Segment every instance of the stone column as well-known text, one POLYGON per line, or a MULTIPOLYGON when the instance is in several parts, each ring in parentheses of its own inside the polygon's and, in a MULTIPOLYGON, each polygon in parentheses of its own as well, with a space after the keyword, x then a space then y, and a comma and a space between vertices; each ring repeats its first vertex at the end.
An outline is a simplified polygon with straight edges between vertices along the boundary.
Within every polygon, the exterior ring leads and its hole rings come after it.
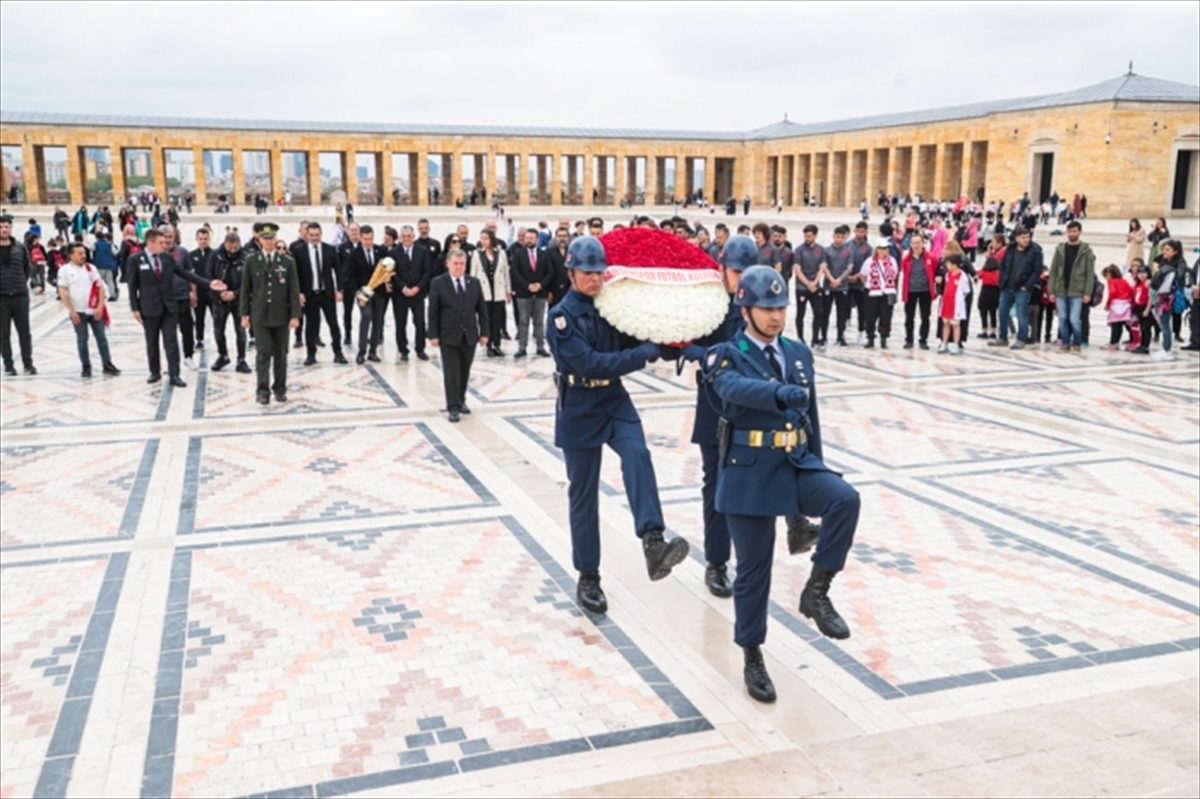
POLYGON ((42 188, 43 178, 39 171, 39 160, 36 155, 35 146, 26 141, 22 146, 23 163, 22 167, 26 200, 27 204, 45 204, 45 198, 42 188))
POLYGON ((243 149, 234 146, 231 151, 232 167, 232 187, 230 201, 231 205, 238 205, 246 203, 245 191, 243 149))
MULTIPOLYGON (((378 192, 380 196, 380 205, 385 207, 393 205, 392 193, 393 189, 393 153, 385 148, 377 157, 376 164, 376 183, 378 192)), ((409 190, 411 195, 415 194, 415 189, 410 178, 409 190)), ((410 159, 416 157, 410 155, 410 159)), ((415 199, 412 204, 416 204, 415 199)))
POLYGON ((66 160, 65 167, 67 188, 72 204, 78 205, 87 203, 86 185, 84 180, 81 148, 77 140, 68 139, 66 146, 66 160))
POLYGON ((198 206, 203 206, 207 204, 207 197, 206 188, 207 178, 204 160, 204 149, 201 147, 193 147, 193 153, 195 180, 195 187, 194 191, 196 204, 198 206))
POLYGON ((650 154, 645 157, 645 174, 644 178, 645 182, 644 192, 646 205, 657 205, 660 200, 658 193, 658 157, 654 154, 650 154))
MULTIPOLYGON (((110 145, 110 171, 112 179, 112 188, 114 204, 118 206, 123 205, 126 194, 126 189, 123 165, 123 157, 122 148, 116 145, 110 145)), ((115 237, 121 236, 121 231, 113 231, 115 237)), ((29 191, 27 176, 27 191, 29 191)), ((198 196, 198 200, 202 199, 198 196)))
POLYGON ((322 204, 321 196, 319 156, 319 152, 315 150, 311 150, 306 153, 306 180, 309 198, 308 203, 312 206, 318 206, 322 204))
POLYGON ((705 174, 704 183, 705 199, 710 205, 714 204, 714 199, 716 195, 716 157, 714 153, 704 158, 705 164, 705 174))
POLYGON ((897 185, 898 181, 899 161, 899 149, 891 146, 888 151, 885 193, 890 197, 898 194, 897 185))
POLYGON ((568 203, 573 203, 575 194, 578 190, 579 183, 578 172, 578 161, 574 154, 566 155, 566 194, 568 203))
POLYGON ((933 188, 932 195, 929 199, 939 201, 946 198, 944 193, 945 189, 947 150, 947 146, 944 142, 934 145, 934 151, 935 155, 933 188))
POLYGON ((549 205, 560 205, 563 201, 563 176, 562 151, 557 149, 552 151, 548 159, 549 163, 549 178, 550 192, 549 205))
POLYGON ((583 178, 582 205, 593 205, 593 192, 595 189, 595 166, 593 162, 593 155, 586 146, 582 157, 583 165, 583 178))
POLYGON ((358 205, 357 151, 352 150, 341 152, 342 176, 343 189, 347 196, 347 203, 358 205))
POLYGON ((979 187, 971 185, 971 179, 973 167, 973 142, 969 141, 963 141, 960 174, 962 193, 968 196, 971 201, 976 201, 975 191, 979 187))
POLYGON ((625 155, 619 154, 615 156, 616 182, 616 200, 617 204, 629 199, 630 187, 632 183, 629 176, 630 166, 630 159, 625 155))
POLYGON ((596 157, 596 188, 598 192, 599 203, 607 205, 609 200, 607 188, 608 182, 608 156, 600 155, 596 157))
POLYGON ((272 195, 269 199, 272 205, 275 205, 276 201, 284 195, 284 189, 282 169, 282 150, 273 147, 269 152, 271 189, 272 195))
MULTIPOLYGON (((150 149, 154 188, 155 192, 165 207, 167 200, 166 165, 164 148, 158 145, 153 145, 150 149)), ((78 149, 68 145, 67 154, 68 187, 70 187, 70 177, 72 170, 72 150, 78 149)), ((78 159, 78 152, 73 155, 78 159)), ((72 190, 72 198, 76 196, 72 190)))
MULTIPOLYGON (((410 188, 410 204, 415 205, 429 205, 428 154, 425 152, 411 153, 410 158, 415 159, 416 182, 410 188)), ((391 187, 389 183, 386 192, 390 197, 391 187)), ((388 169, 390 175, 390 165, 388 169)))

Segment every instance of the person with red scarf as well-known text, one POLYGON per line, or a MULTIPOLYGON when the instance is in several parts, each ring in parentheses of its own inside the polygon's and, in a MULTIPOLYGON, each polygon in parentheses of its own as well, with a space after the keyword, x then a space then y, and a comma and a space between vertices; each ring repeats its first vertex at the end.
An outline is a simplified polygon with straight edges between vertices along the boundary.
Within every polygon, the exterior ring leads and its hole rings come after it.
POLYGON ((87 251, 82 243, 72 243, 68 248, 68 262, 61 269, 58 278, 58 294, 75 329, 78 351, 81 363, 81 376, 88 379, 92 376, 88 342, 89 327, 95 337, 101 358, 104 375, 118 375, 121 371, 112 363, 105 328, 110 322, 106 301, 107 291, 98 269, 86 261, 87 251))
POLYGON ((861 273, 864 277, 863 281, 867 294, 865 305, 865 327, 868 340, 863 348, 874 348, 877 323, 881 349, 887 349, 887 340, 890 334, 893 305, 896 300, 897 283, 899 270, 895 261, 889 254, 889 240, 885 238, 877 241, 872 258, 864 263, 861 273))
POLYGON ((937 298, 937 284, 935 279, 938 267, 938 258, 930 251, 926 250, 924 235, 918 231, 913 233, 910 243, 910 250, 903 255, 900 266, 903 277, 902 299, 905 307, 905 338, 904 349, 912 349, 914 341, 915 312, 919 306, 921 318, 919 332, 919 344, 921 349, 927 350, 932 301, 937 298))

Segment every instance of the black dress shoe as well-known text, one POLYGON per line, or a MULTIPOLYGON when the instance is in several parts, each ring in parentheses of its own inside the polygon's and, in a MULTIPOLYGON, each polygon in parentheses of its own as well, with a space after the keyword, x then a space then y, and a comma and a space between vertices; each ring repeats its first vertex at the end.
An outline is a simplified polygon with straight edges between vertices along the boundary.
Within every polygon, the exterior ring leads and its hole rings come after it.
POLYGON ((287 397, 285 392, 274 392, 274 397, 277 402, 282 403, 287 402, 287 397))
POLYGON ((301 348, 305 346, 304 342, 300 338, 296 338, 293 344, 293 348, 301 348))
POLYGON ((870 340, 865 344, 863 346, 864 349, 871 349, 875 347, 875 344, 873 340, 870 340))
POLYGON ((422 361, 429 361, 429 356, 423 351, 416 353, 418 359, 422 361))
POLYGON ((812 523, 807 517, 800 515, 790 515, 785 517, 789 554, 794 555, 809 551, 818 541, 821 525, 812 523))
POLYGON ((270 397, 269 393, 257 393, 256 399, 259 404, 268 405, 270 401, 270 397))
POLYGON ((347 365, 348 362, 343 353, 339 352, 334 356, 334 363, 338 365, 347 365))
POLYGON ((25 365, 23 370, 25 375, 37 375, 38 371, 34 365, 31 363, 25 365))
POLYGON ((776 692, 772 681, 767 672, 760 647, 756 646, 744 647, 744 679, 749 695, 758 702, 771 703, 776 700, 776 692))
POLYGON ((236 367, 236 371, 240 373, 248 374, 253 371, 245 360, 239 360, 236 367))
POLYGON ((600 585, 600 577, 597 571, 580 573, 577 584, 577 600, 583 609, 592 613, 601 614, 607 614, 607 602, 606 597, 600 585))
POLYGON ((722 598, 729 598, 732 594, 732 586, 728 576, 726 564, 707 564, 705 575, 705 583, 712 595, 722 598))
POLYGON ((180 377, 171 377, 169 382, 172 387, 179 388, 187 388, 187 383, 180 377))
POLYGON ((407 353, 402 353, 400 357, 401 362, 408 362, 409 360, 409 354, 407 353))
POLYGON ((146 382, 149 384, 153 384, 158 383, 162 379, 160 374, 151 374, 148 378, 146 382))
POLYGON ((304 366, 314 366, 317 362, 314 356, 307 356, 303 363, 304 366))
POLYGON ((804 616, 814 620, 822 634, 833 639, 846 639, 850 637, 850 631, 847 624, 837 612, 828 596, 829 589, 835 573, 814 565, 807 583, 801 594, 799 609, 804 616))
POLYGON ((460 412, 457 410, 451 410, 448 414, 448 422, 456 423, 460 421, 460 412))
POLYGON ((355 363, 358 365, 363 365, 366 359, 364 354, 360 353, 356 355, 355 363))
POLYGON ((460 407, 459 412, 464 415, 468 415, 472 413, 470 408, 464 401, 460 407))
POLYGON ((687 541, 681 538, 676 538, 668 542, 664 540, 662 530, 649 530, 642 535, 643 548, 648 574, 652 581, 661 580, 670 574, 672 568, 682 562, 688 556, 689 548, 687 541))
POLYGON ((929 346, 927 342, 923 341, 919 342, 919 348, 922 350, 928 350, 929 346))
POLYGON ((367 356, 367 360, 374 363, 381 363, 382 359, 376 354, 373 352, 367 356))
POLYGON ((81 378, 92 378, 92 369, 90 365, 86 366, 81 366, 81 378))
POLYGON ((317 342, 316 342, 318 347, 323 348, 326 346, 326 345, 322 338, 318 337, 317 342))
POLYGON ((527 354, 526 350, 522 348, 523 349, 518 349, 514 355, 514 359, 518 359, 525 358, 527 354))
POLYGON ((230 359, 226 356, 219 356, 216 362, 211 367, 211 371, 219 371, 221 370, 230 363, 230 359))
POLYGON ((343 341, 343 346, 348 347, 352 346, 352 341, 350 336, 346 336, 343 341))
POLYGON ((880 346, 881 349, 886 349, 888 348, 887 341, 886 339, 881 339, 880 346))
POLYGON ((551 357, 551 353, 544 348, 540 348, 536 351, 536 355, 540 357, 551 357))
POLYGON ((906 340, 903 346, 903 349, 908 350, 909 350, 913 348, 913 342, 909 341, 906 340))
POLYGON ((111 363, 104 364, 102 368, 102 372, 107 375, 116 376, 122 372, 114 364, 110 362, 111 363))
POLYGON ((9 363, 4 365, 4 371, 6 375, 13 376, 17 375, 17 371, 13 364, 9 363))

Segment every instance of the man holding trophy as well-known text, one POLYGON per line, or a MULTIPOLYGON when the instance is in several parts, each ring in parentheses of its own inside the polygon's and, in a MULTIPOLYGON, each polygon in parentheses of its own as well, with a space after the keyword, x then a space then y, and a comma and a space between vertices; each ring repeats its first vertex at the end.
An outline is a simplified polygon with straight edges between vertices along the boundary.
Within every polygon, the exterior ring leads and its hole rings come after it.
POLYGON ((348 280, 350 289, 356 289, 356 299, 361 309, 358 351, 355 363, 362 365, 365 361, 380 362, 377 350, 382 341, 382 331, 387 302, 387 294, 376 290, 389 281, 394 273, 394 263, 383 246, 374 244, 374 233, 370 225, 362 225, 359 230, 360 241, 350 255, 348 280))

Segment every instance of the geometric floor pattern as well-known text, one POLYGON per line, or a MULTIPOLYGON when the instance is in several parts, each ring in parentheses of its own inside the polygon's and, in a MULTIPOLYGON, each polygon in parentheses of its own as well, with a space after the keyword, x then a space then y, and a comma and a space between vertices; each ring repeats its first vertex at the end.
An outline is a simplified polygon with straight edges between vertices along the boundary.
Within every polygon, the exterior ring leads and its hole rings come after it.
POLYGON ((300 366, 304 350, 292 350, 288 404, 256 405, 251 376, 208 370, 212 342, 182 390, 146 385, 142 335, 122 306, 109 337, 123 377, 80 380, 73 338, 56 303, 34 298, 36 376, 0 379, 0 796, 663 795, 1045 794, 1190 792, 1197 778, 1195 721, 1200 660, 1200 371, 1192 353, 1168 365, 1093 348, 1077 355, 969 347, 962 358, 921 351, 834 348, 815 357, 827 458, 862 494, 862 517, 850 559, 832 593, 854 636, 837 642, 821 637, 796 606, 810 566, 777 536, 766 655, 781 698, 763 707, 745 697, 731 605, 704 590, 699 451, 691 442, 695 369, 659 363, 625 379, 645 428, 669 530, 692 543, 691 557, 662 582, 647 581, 616 453, 605 452, 600 497, 608 616, 591 616, 576 606, 563 464, 555 446, 551 361, 478 358, 469 391, 472 414, 453 426, 442 411, 440 358, 397 364, 387 344, 380 364, 300 366))

